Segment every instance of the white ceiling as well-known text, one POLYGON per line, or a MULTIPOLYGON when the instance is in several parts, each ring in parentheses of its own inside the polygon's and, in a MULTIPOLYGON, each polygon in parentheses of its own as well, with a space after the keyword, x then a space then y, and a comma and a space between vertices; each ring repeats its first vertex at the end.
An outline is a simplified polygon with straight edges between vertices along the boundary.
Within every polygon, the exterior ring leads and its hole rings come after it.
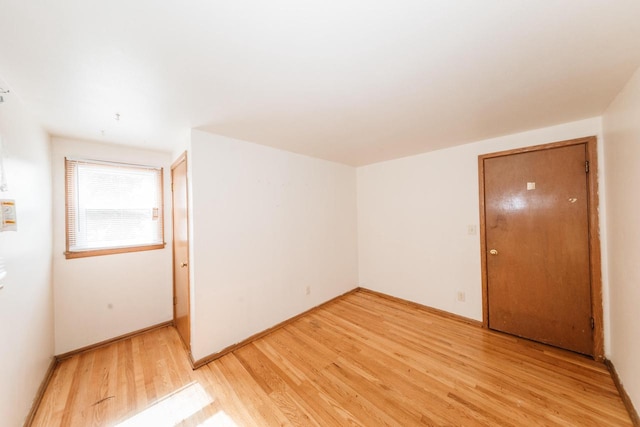
POLYGON ((353 165, 360 165, 497 136, 600 115, 640 64, 640 1, 636 0, 394 0, 232 0, 224 1, 202 0, 0 0, 0 76, 52 134, 170 150, 194 128, 353 165))

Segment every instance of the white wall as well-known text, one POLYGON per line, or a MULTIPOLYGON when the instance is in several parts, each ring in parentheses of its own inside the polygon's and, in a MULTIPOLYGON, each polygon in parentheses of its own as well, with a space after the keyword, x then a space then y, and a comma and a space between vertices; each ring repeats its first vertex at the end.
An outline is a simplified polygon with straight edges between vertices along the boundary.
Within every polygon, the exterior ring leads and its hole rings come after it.
POLYGON ((640 68, 603 115, 603 129, 605 137, 606 187, 606 195, 608 218, 607 225, 608 237, 611 327, 611 344, 608 355, 614 364, 624 386, 636 408, 640 409, 640 323, 640 222, 639 218, 640 204, 640 116, 640 68))
POLYGON ((195 360, 209 355, 356 287, 357 281, 356 175, 355 168, 194 130, 190 150, 192 221, 192 256, 191 263, 193 278, 192 349, 195 360), (311 295, 305 295, 306 286, 311 287, 311 295))
MULTIPOLYGON (((8 426, 22 425, 52 359, 54 349, 53 330, 53 297, 51 283, 51 252, 52 240, 50 162, 50 147, 48 135, 33 121, 13 94, 4 95, 5 103, 0 104, 0 134, 4 147, 6 174, 10 191, 0 194, 0 198, 15 199, 17 206, 18 232, 0 232, 0 257, 4 258, 8 275, 2 282, 4 289, 0 290, 0 336, 2 340, 0 347, 0 424, 8 426)), ((0 87, 7 88, 1 81, 0 87)))
POLYGON ((114 145, 52 137, 53 172, 53 196, 54 248, 53 255, 55 302, 55 353, 60 354, 173 319, 172 296, 172 270, 170 170, 171 154, 114 145), (167 244, 164 249, 65 260, 65 217, 64 156, 164 167, 165 240, 167 244))
MULTIPOLYGON (((595 118, 488 140, 358 168, 359 277, 361 286, 477 320, 482 320, 482 302, 479 227, 478 155, 509 149, 593 135, 601 136, 601 120, 595 118), (466 293, 466 302, 458 302, 455 295, 459 290, 466 293), (474 226, 477 231, 473 236, 468 234, 468 225, 474 226)), ((602 158, 598 158, 602 178, 602 158)), ((606 282, 603 296, 606 301, 606 282)), ((602 261, 606 265, 606 253, 602 261)), ((605 331, 607 326, 605 311, 605 331)))

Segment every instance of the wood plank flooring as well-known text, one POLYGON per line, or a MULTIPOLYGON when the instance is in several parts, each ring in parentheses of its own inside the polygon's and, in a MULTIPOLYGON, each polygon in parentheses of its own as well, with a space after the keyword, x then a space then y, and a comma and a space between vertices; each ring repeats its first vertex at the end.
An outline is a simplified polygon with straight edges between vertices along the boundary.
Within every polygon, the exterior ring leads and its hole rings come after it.
POLYGON ((195 371, 191 369, 177 333, 169 326, 64 360, 57 368, 32 425, 37 426, 262 426, 289 425, 304 426, 381 425, 406 426, 418 425, 509 426, 541 425, 548 426, 631 426, 630 419, 605 366, 582 356, 486 330, 425 310, 362 291, 339 299, 195 371))

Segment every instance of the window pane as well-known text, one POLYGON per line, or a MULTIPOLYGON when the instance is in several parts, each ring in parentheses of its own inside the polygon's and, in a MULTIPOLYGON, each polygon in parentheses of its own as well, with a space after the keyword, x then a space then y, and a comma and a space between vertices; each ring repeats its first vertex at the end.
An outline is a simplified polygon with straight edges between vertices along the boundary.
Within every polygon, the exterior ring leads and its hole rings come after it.
POLYGON ((162 169, 124 165, 95 163, 88 161, 67 160, 67 215, 69 252, 163 244, 162 207, 162 169))

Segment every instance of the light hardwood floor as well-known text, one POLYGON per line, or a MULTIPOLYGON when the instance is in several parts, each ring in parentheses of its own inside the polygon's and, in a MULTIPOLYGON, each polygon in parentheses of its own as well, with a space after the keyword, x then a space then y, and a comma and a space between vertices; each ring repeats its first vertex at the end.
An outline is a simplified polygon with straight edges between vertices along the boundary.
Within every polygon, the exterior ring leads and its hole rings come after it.
POLYGON ((399 425, 523 426, 527 425, 626 426, 631 422, 606 367, 585 357, 487 330, 406 304, 361 291, 341 298, 193 372, 176 331, 169 326, 64 360, 57 368, 34 420, 33 426, 261 426, 284 425, 323 426, 359 425, 366 426, 399 425))

